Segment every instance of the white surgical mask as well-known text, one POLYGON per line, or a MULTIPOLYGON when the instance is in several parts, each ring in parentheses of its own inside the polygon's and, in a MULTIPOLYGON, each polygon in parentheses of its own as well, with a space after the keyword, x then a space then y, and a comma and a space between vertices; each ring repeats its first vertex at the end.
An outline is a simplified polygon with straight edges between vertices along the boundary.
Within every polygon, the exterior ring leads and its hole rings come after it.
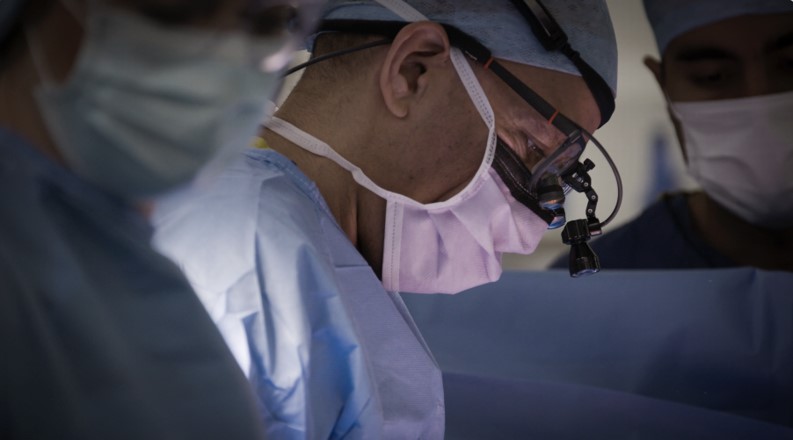
POLYGON ((477 173, 463 190, 448 200, 424 205, 403 195, 386 190, 367 177, 362 170, 342 157, 328 145, 288 123, 275 117, 267 127, 308 151, 330 159, 350 172, 355 181, 387 201, 382 276, 382 281, 386 290, 395 292, 430 293, 457 293, 473 287, 497 280, 501 274, 501 255, 506 252, 528 254, 533 252, 547 229, 547 224, 527 207, 515 200, 491 166, 496 147, 495 120, 489 103, 466 59, 458 49, 452 49, 451 55, 454 65, 474 103, 487 125, 489 132, 485 153, 477 173))
POLYGON ((793 113, 793 92, 737 99, 694 102, 672 102, 670 106, 675 117, 680 121, 686 148, 688 171, 712 199, 747 222, 770 229, 780 229, 793 227, 793 124, 791 120, 793 113))
POLYGON ((279 83, 278 72, 263 73, 255 60, 268 52, 275 53, 284 47, 281 38, 254 38, 244 33, 167 27, 138 15, 117 10, 99 8, 88 15, 83 44, 71 75, 63 85, 54 84, 47 76, 46 66, 33 40, 31 47, 43 84, 37 91, 36 98, 50 133, 69 166, 81 177, 114 194, 133 199, 149 198, 191 180, 208 161, 226 157, 248 142, 265 116, 268 103, 279 83))

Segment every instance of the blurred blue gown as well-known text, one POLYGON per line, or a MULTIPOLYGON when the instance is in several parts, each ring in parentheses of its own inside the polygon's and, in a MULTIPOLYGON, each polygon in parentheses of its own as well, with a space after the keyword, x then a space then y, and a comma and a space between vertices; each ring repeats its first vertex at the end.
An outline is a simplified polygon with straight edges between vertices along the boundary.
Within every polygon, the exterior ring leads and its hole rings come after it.
POLYGON ((605 271, 586 278, 571 278, 567 271, 505 272, 499 281, 455 295, 402 295, 443 371, 447 414, 446 438, 450 440, 507 439, 691 439, 793 440, 793 273, 764 271, 751 268, 730 269, 605 271))
POLYGON ((258 393, 268 439, 334 438, 397 439, 442 439, 445 417, 441 374, 398 294, 387 293, 376 275, 339 227, 314 183, 309 180, 290 160, 272 150, 251 149, 209 186, 163 200, 155 210, 156 242, 159 247, 181 265, 258 393))
POLYGON ((116 439, 261 438, 255 410, 255 399, 213 324, 178 268, 150 247, 151 228, 136 210, 122 201, 98 190, 48 159, 23 140, 0 128, 0 345, 0 438, 116 439))

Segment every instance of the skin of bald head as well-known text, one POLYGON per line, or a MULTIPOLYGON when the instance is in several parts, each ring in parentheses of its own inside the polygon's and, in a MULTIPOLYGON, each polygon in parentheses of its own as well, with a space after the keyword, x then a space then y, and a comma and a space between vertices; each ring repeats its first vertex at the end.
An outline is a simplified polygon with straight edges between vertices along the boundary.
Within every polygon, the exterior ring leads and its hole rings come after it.
MULTIPOLYGON (((309 68, 276 114, 326 142, 340 154, 361 169, 381 187, 407 196, 422 203, 438 202, 456 195, 471 179, 482 162, 487 142, 487 127, 472 102, 451 61, 449 40, 442 26, 430 21, 407 24, 391 43, 323 62, 309 68)), ((356 184, 348 173, 329 161, 298 148, 271 132, 265 131, 264 136, 270 146, 290 158, 310 177, 315 180, 339 223, 373 268, 381 267, 384 201, 356 184)), ((525 153, 530 141, 549 154, 563 142, 565 137, 491 72, 470 61, 471 66, 495 113, 497 134, 519 154, 525 153)), ((591 132, 597 128, 600 118, 598 107, 581 77, 505 61, 504 66, 569 117, 591 132)), ((360 43, 382 38, 378 36, 342 36, 346 41, 318 41, 319 52, 344 48, 345 44, 360 43)))
MULTIPOLYGON (((662 62, 649 56, 644 59, 645 64, 653 74, 663 93, 673 102, 712 101, 743 98, 793 91, 793 13, 779 14, 748 15, 730 18, 700 27, 680 35, 671 41, 662 55, 662 62)), ((721 206, 703 192, 695 192, 688 197, 688 207, 697 228, 708 243, 738 263, 775 270, 793 270, 793 264, 788 256, 793 246, 793 228, 770 232, 746 222, 721 206)), ((675 128, 683 156, 686 160, 686 148, 680 124, 670 111, 670 118, 675 128)))

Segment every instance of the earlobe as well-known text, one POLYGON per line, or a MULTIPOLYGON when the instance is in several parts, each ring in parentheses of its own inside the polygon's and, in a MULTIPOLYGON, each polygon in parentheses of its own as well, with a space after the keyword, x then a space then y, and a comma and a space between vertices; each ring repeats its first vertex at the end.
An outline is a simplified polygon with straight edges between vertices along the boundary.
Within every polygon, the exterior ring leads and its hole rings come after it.
POLYGON ((431 70, 450 62, 450 44, 446 33, 442 26, 436 23, 426 21, 408 24, 397 34, 386 55, 380 74, 379 83, 384 102, 389 111, 398 118, 404 118, 409 114, 410 108, 425 91, 429 83, 431 70))

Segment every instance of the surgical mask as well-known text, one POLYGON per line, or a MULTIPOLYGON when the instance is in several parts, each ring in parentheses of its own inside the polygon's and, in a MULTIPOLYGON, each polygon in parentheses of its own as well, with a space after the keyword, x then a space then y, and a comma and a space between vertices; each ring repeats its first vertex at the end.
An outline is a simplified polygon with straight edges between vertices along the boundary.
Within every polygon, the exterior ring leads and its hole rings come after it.
POLYGON ((793 92, 737 99, 694 102, 674 102, 670 104, 673 114, 680 122, 685 143, 688 169, 690 174, 713 200, 749 223, 775 230, 793 227, 793 128, 790 118, 793 113, 793 92))
POLYGON ((283 48, 282 38, 256 38, 241 32, 226 32, 197 29, 176 29, 161 25, 138 15, 117 10, 98 8, 87 17, 84 42, 71 75, 63 85, 58 85, 48 78, 43 59, 29 31, 31 50, 43 83, 36 92, 37 101, 50 133, 68 165, 81 177, 112 193, 131 199, 145 199, 190 181, 209 160, 222 160, 247 143, 265 116, 268 102, 279 84, 278 73, 263 73, 256 62, 269 53, 275 53, 283 48))
POLYGON ((356 182, 387 201, 382 276, 382 281, 386 290, 394 292, 430 293, 457 293, 476 286, 497 280, 501 274, 501 255, 506 252, 528 254, 533 252, 547 229, 548 224, 528 208, 514 199, 496 172, 491 166, 496 148, 495 124, 492 110, 466 59, 458 49, 452 49, 451 56, 455 67, 473 101, 487 125, 489 132, 484 157, 476 174, 463 190, 446 201, 423 204, 403 195, 383 189, 366 176, 362 170, 342 157, 328 145, 284 121, 274 118, 267 127, 309 152, 328 158, 350 172, 356 182))

